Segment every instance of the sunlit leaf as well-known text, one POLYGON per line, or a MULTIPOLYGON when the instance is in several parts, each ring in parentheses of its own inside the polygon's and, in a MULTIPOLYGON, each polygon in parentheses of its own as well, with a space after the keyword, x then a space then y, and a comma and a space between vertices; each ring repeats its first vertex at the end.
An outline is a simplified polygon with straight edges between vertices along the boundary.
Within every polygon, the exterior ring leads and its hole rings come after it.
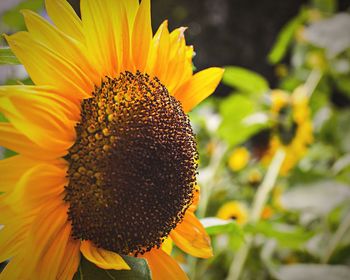
POLYGON ((247 231, 257 234, 258 233, 263 235, 268 238, 273 238, 278 242, 280 246, 288 248, 298 249, 303 246, 305 242, 309 240, 314 234, 313 232, 307 231, 300 227, 296 227, 285 224, 277 223, 273 223, 265 221, 261 221, 254 225, 249 225, 246 227, 247 231))
POLYGON ((242 92, 253 93, 257 94, 266 92, 269 88, 267 80, 262 76, 252 71, 239 67, 230 66, 225 68, 224 75, 222 81, 223 83, 236 89, 242 92))
POLYGON ((10 48, 0 48, 0 65, 12 65, 21 64, 14 54, 13 53, 10 48))
POLYGON ((209 218, 205 218, 201 219, 201 222, 209 235, 215 235, 219 234, 228 233, 234 234, 241 237, 243 236, 243 231, 239 225, 234 221, 230 221, 212 217, 209 218))
POLYGON ((229 144, 233 146, 243 142, 258 131, 268 126, 269 124, 265 122, 249 122, 249 116, 256 115, 256 106, 254 102, 249 98, 241 94, 235 94, 226 99, 222 104, 221 102, 220 111, 222 118, 222 122, 218 130, 219 136, 226 140, 229 144))
POLYGON ((289 46, 293 39, 293 37, 298 28, 304 23, 307 17, 307 12, 303 9, 298 16, 293 19, 282 28, 272 49, 268 55, 268 59, 270 63, 275 64, 276 64, 282 60, 288 50, 289 46))
POLYGON ((144 259, 131 257, 127 256, 123 256, 124 260, 127 262, 131 269, 132 270, 104 270, 97 267, 92 263, 83 258, 81 261, 80 266, 78 271, 74 276, 73 280, 130 280, 151 280, 151 273, 146 261, 144 259))

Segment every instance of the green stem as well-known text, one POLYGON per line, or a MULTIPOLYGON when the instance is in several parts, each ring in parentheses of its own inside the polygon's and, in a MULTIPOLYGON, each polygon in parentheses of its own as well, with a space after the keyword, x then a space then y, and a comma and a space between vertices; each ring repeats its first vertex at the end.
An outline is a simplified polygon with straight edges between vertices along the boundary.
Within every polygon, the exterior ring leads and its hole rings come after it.
MULTIPOLYGON (((253 224, 257 223, 261 216, 262 211, 267 201, 269 194, 275 185, 276 180, 278 176, 280 169, 285 157, 285 153, 282 149, 276 152, 276 153, 269 167, 266 175, 262 183, 258 189, 253 202, 252 210, 249 221, 253 224)), ((242 245, 236 254, 232 262, 230 267, 229 272, 227 279, 232 280, 238 280, 240 276, 242 271, 254 238, 253 234, 246 237, 246 242, 242 245)))
POLYGON ((322 263, 326 263, 328 262, 335 251, 338 245, 345 235, 346 233, 350 228, 350 210, 345 217, 343 221, 338 228, 328 244, 329 244, 321 260, 322 263))
POLYGON ((262 211, 267 201, 269 194, 275 185, 276 180, 278 176, 280 169, 285 157, 285 152, 282 150, 278 150, 275 155, 270 165, 263 181, 261 185, 258 189, 254 198, 252 209, 252 212, 250 218, 250 222, 255 223, 260 219, 262 211))
POLYGON ((321 71, 317 70, 318 69, 313 69, 307 79, 304 85, 305 89, 306 89, 308 98, 311 98, 311 96, 315 90, 322 76, 322 75, 321 71))

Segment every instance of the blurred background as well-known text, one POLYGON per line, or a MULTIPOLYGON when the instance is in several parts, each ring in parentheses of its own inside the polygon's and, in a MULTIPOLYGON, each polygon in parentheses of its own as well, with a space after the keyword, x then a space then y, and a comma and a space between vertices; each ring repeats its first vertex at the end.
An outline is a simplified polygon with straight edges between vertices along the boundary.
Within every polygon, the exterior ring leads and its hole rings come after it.
MULTIPOLYGON (((200 154, 199 185, 201 189, 201 199, 197 213, 212 238, 214 257, 205 261, 189 257, 175 247, 172 253, 188 273, 190 279, 279 279, 284 280, 321 279, 350 280, 350 7, 350 0, 286 0, 282 1, 266 0, 218 0, 214 1, 152 0, 153 31, 167 18, 171 30, 180 26, 188 27, 186 34, 187 43, 195 46, 194 68, 200 70, 214 65, 227 68, 222 83, 214 94, 189 114, 197 136, 200 154)), ((1 0, 0 5, 0 33, 12 33, 26 28, 19 10, 29 8, 46 16, 42 0, 1 0)), ((10 65, 0 65, 0 84, 31 83, 23 67, 10 60, 10 65)), ((79 0, 69 0, 73 7, 79 14, 79 0)), ((3 149, 0 157, 11 157, 14 152, 3 149)), ((0 45, 5 48, 6 44, 1 38, 0 45)))

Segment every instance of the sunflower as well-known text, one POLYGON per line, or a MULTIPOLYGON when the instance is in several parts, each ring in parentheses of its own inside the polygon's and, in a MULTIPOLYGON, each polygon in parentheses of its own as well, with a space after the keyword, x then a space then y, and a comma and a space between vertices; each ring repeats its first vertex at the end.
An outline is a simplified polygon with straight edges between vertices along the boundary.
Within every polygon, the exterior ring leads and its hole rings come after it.
POLYGON ((5 37, 12 50, 25 67, 35 85, 0 86, 0 111, 9 120, 0 124, 0 145, 16 152, 15 156, 0 161, 0 213, 0 261, 11 260, 0 275, 0 279, 71 279, 77 270, 82 255, 89 261, 104 269, 131 269, 121 256, 128 255, 147 260, 153 279, 187 279, 186 275, 164 249, 165 240, 171 240, 180 248, 193 256, 206 258, 212 255, 209 239, 203 227, 194 214, 198 198, 196 175, 198 156, 194 134, 186 113, 214 91, 224 72, 219 68, 211 68, 192 74, 193 47, 186 45, 183 27, 169 33, 166 20, 152 35, 149 0, 131 0, 109 1, 81 0, 81 20, 65 0, 46 0, 46 10, 53 23, 30 11, 22 11, 28 31, 5 37))
POLYGON ((272 131, 268 149, 262 158, 262 162, 266 164, 270 162, 276 151, 280 148, 284 150, 286 154, 285 159, 282 164, 280 173, 285 176, 298 162, 306 153, 309 145, 313 142, 313 135, 312 122, 310 118, 309 99, 303 86, 296 89, 291 95, 281 90, 274 90, 271 94, 271 114, 276 123, 272 131))
POLYGON ((217 216, 219 218, 226 220, 235 220, 238 224, 243 225, 247 223, 248 219, 248 211, 245 205, 238 201, 236 201, 232 200, 234 201, 229 201, 222 205, 218 211, 217 216))

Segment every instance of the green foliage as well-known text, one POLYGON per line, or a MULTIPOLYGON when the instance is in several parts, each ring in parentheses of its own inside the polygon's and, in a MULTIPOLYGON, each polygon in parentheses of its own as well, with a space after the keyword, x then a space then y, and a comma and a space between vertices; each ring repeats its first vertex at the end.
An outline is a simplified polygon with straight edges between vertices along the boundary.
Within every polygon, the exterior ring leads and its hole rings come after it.
POLYGON ((350 76, 348 75, 336 75, 335 79, 334 80, 337 87, 341 92, 344 92, 350 99, 350 76))
POLYGON ((21 64, 13 53, 10 49, 11 48, 0 48, 0 65, 12 65, 21 64))
POLYGON ((240 226, 234 221, 229 221, 211 217, 212 218, 205 218, 201 219, 201 222, 205 228, 207 233, 210 235, 216 235, 220 234, 229 233, 240 238, 243 238, 243 232, 240 226))
POLYGON ((24 20, 22 15, 20 12, 21 10, 26 9, 37 11, 43 8, 43 5, 44 1, 42 0, 24 0, 26 1, 21 1, 16 7, 6 12, 2 15, 2 20, 6 25, 12 29, 17 30, 21 30, 25 28, 24 20))
POLYGON ((268 238, 272 238, 278 242, 279 246, 286 248, 297 249, 301 249, 308 240, 315 234, 300 227, 291 226, 286 224, 277 223, 273 223, 265 221, 261 221, 255 225, 247 225, 247 231, 256 234, 261 234, 268 238))
POLYGON ((218 131, 218 135, 220 136, 232 146, 234 146, 246 140, 251 136, 256 133, 260 130, 267 127, 268 123, 263 120, 263 122, 249 123, 249 117, 252 117, 256 111, 256 106, 254 101, 250 98, 242 94, 234 94, 226 99, 220 106, 220 112, 223 119, 218 131))
POLYGON ((312 0, 312 3, 314 7, 321 11, 325 13, 331 14, 336 12, 337 8, 337 1, 335 0, 312 0))
POLYGON ((0 122, 7 122, 8 121, 2 113, 0 113, 0 122))
POLYGON ((266 79, 260 75, 252 71, 239 67, 230 66, 225 68, 224 75, 222 81, 225 84, 234 88, 243 93, 258 94, 264 93, 269 90, 269 86, 266 79))
POLYGON ((304 10, 302 10, 299 15, 284 26, 280 32, 274 45, 272 49, 268 55, 268 59, 270 63, 275 64, 279 63, 285 55, 287 52, 295 34, 298 28, 302 26, 302 25, 305 21, 307 16, 307 12, 304 10))
POLYGON ((148 267, 147 263, 144 259, 131 257, 127 256, 123 256, 124 260, 127 262, 131 269, 132 270, 104 270, 97 267, 92 263, 83 258, 82 258, 79 269, 73 279, 76 280, 137 280, 151 280, 151 276, 149 267, 148 267))

